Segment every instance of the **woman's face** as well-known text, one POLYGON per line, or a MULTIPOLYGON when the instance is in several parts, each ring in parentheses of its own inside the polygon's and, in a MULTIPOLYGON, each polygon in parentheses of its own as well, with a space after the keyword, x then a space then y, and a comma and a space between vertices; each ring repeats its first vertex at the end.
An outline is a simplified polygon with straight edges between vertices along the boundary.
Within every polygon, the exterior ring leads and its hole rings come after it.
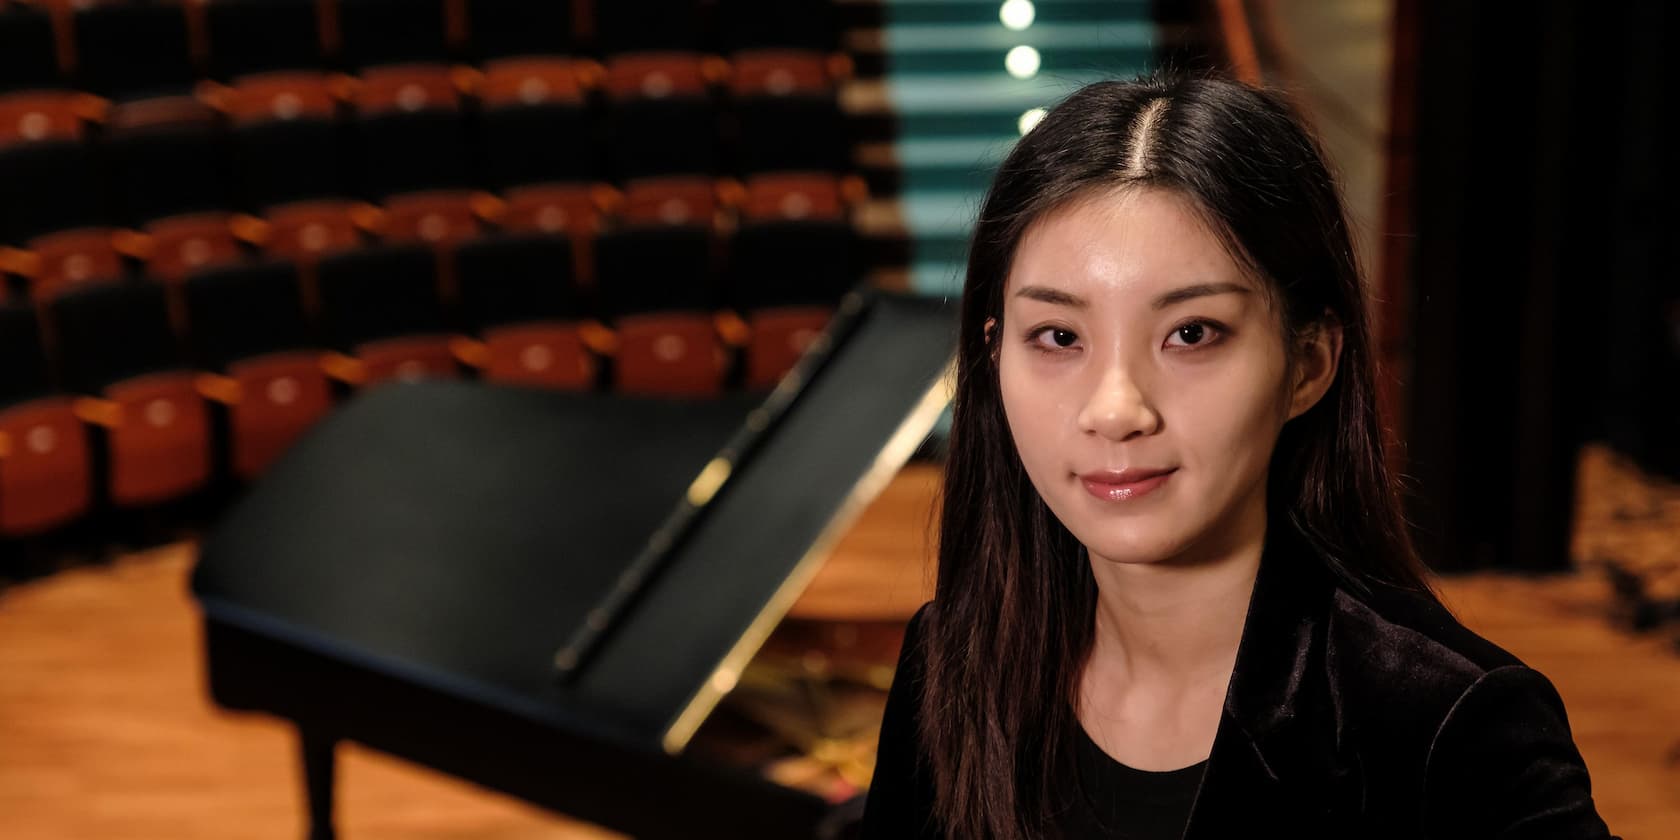
POLYGON ((1099 559, 1117 563, 1202 562, 1260 535, 1264 520, 1264 488, 1270 456, 1284 422, 1315 403, 1334 374, 1334 354, 1322 384, 1289 382, 1281 328, 1259 285, 1248 277, 1176 193, 1135 188, 1081 200, 1036 222, 1020 243, 1005 289, 1002 323, 993 329, 1004 407, 1019 455, 1034 486, 1061 522, 1099 559))

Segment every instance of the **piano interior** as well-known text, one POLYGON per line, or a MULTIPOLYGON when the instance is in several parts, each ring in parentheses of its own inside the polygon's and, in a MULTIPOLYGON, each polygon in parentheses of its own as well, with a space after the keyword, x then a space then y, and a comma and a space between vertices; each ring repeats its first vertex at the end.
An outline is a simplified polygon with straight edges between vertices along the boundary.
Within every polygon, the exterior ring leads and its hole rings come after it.
POLYGON ((738 683, 696 733, 689 750, 757 770, 773 782, 804 790, 838 804, 865 792, 871 776, 882 714, 895 669, 906 620, 932 595, 934 534, 931 529, 939 484, 939 466, 931 461, 907 464, 865 511, 824 561, 822 568, 744 671, 738 683))

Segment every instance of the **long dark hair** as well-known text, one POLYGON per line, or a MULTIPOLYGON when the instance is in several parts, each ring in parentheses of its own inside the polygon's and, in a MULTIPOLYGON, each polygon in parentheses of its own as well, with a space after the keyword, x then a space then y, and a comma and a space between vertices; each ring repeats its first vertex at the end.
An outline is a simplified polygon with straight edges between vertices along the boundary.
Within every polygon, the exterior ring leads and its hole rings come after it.
POLYGON ((1290 348, 1328 317, 1338 321, 1344 333, 1337 377, 1317 405, 1285 424, 1267 476, 1268 528, 1290 528, 1343 587, 1359 593, 1395 586, 1432 597, 1415 554, 1383 451, 1366 296, 1336 184, 1315 141, 1281 95, 1232 81, 1208 78, 1158 77, 1092 84, 1070 95, 1019 141, 999 169, 973 231, 962 303, 957 379, 943 498, 936 596, 924 623, 921 740, 931 754, 939 817, 952 837, 1037 838, 1054 836, 1053 815, 1060 805, 1051 776, 1071 759, 1076 681, 1092 644, 1096 586, 1080 545, 1040 499, 1022 466, 1004 413, 996 361, 985 324, 1003 321, 1003 294, 1010 265, 1024 233, 1046 214, 1094 191, 1138 186, 1169 191, 1188 199, 1236 260, 1266 287, 1290 348))

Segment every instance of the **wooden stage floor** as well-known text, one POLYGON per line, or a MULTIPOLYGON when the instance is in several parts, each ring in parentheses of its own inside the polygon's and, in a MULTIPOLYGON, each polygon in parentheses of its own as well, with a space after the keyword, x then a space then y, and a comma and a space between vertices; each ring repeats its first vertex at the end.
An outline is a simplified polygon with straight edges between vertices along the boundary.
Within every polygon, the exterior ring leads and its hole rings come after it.
MULTIPOLYGON (((301 837, 301 792, 289 729, 268 718, 228 715, 210 705, 203 682, 197 612, 186 591, 192 546, 181 544, 124 557, 110 564, 72 569, 0 592, 0 835, 13 840, 293 839, 301 837)), ((1567 703, 1578 742, 1589 764, 1600 809, 1614 830, 1630 840, 1680 837, 1680 652, 1661 636, 1626 633, 1606 618, 1611 598, 1599 574, 1585 572, 1545 578, 1480 575, 1446 579, 1442 593, 1465 622, 1551 676, 1567 703)), ((601 838, 616 836, 366 750, 346 747, 339 776, 339 827, 346 840, 389 838, 515 840, 601 838)), ((883 546, 914 550, 902 529, 924 521, 930 474, 907 471, 861 521, 837 551, 870 554, 883 546)), ((895 574, 901 602, 919 598, 918 574, 895 574)), ((843 591, 859 581, 829 581, 843 591)))

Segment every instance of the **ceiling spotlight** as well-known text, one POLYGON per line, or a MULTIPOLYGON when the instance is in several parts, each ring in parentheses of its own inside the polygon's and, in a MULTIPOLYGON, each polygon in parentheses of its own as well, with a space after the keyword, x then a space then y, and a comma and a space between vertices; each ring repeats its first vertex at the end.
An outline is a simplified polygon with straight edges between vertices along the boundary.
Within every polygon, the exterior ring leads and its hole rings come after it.
POLYGON ((1034 108, 1022 114, 1018 121, 1018 128, 1021 135, 1027 135, 1046 116, 1047 112, 1045 108, 1034 108))
POLYGON ((1001 6, 999 16, 1004 26, 1012 30, 1019 31, 1028 28, 1034 22, 1036 10, 1031 0, 1007 0, 1001 6))
POLYGON ((1036 75, 1041 65, 1041 57, 1039 53, 1033 46, 1021 45, 1013 48, 1006 54, 1005 66, 1010 75, 1018 79, 1030 79, 1036 75))

